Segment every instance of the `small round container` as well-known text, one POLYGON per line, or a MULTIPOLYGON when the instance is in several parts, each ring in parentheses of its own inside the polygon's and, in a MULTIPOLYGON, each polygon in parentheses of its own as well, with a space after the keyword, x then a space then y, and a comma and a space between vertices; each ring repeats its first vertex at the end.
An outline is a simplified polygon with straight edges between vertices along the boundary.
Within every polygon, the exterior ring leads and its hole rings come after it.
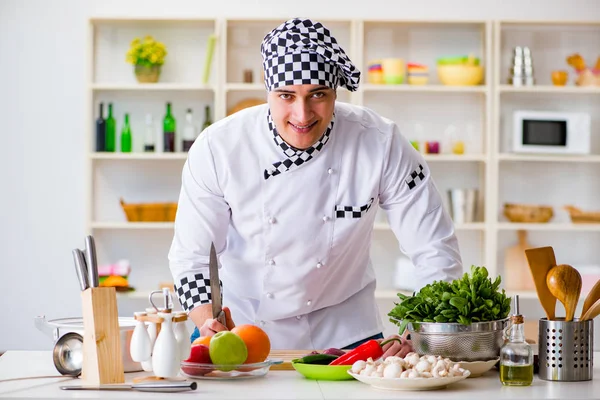
POLYGON ((351 375, 347 373, 352 367, 351 365, 337 365, 333 366, 329 365, 320 365, 314 364, 294 363, 293 361, 292 365, 296 371, 297 371, 308 379, 336 381, 341 380, 350 380, 354 378, 351 375))

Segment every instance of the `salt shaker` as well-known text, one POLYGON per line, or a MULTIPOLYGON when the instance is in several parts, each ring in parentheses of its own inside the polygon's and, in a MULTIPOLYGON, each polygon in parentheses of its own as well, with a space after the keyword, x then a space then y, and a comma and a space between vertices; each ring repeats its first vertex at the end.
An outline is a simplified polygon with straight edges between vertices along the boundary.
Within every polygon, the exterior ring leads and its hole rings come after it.
POLYGON ((158 377, 167 378, 177 377, 180 367, 180 353, 177 341, 174 334, 173 329, 172 313, 168 312, 159 312, 158 315, 162 320, 161 328, 155 343, 152 356, 153 373, 158 377))
MULTIPOLYGON (((189 358, 190 353, 191 349, 190 334, 187 328, 185 320, 180 322, 174 322, 174 333, 177 340, 180 351, 180 359, 183 360, 189 358)), ((185 311, 175 313, 176 318, 178 316, 186 315, 185 311)))
MULTIPOLYGON (((157 335, 157 323, 149 321, 147 325, 147 329, 150 340, 151 346, 151 354, 154 347, 157 335)), ((146 360, 141 362, 142 369, 147 372, 152 372, 153 368, 152 367, 152 357, 146 360)), ((156 315, 156 311, 152 306, 146 309, 147 315, 156 315)))
MULTIPOLYGON (((146 328, 144 321, 137 319, 135 327, 131 338, 130 347, 130 354, 133 361, 140 362, 150 359, 152 350, 150 337, 146 328)), ((136 312, 133 314, 137 317, 141 317, 146 316, 146 312, 136 312)))

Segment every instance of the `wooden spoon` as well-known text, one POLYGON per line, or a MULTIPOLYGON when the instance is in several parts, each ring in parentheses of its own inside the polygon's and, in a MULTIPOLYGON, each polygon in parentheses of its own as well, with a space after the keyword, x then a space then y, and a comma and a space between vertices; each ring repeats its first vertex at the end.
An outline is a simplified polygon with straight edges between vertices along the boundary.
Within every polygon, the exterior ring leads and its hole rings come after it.
POLYGON ((580 273, 574 268, 572 266, 563 264, 553 268, 547 273, 546 281, 548 288, 553 295, 564 305, 566 312, 565 322, 569 322, 573 320, 575 309, 578 303, 581 291, 582 281, 580 273))
POLYGON ((587 295, 585 300, 583 306, 581 314, 583 316, 593 304, 597 302, 600 297, 600 279, 599 279, 587 295))
POLYGON ((526 249, 525 253, 534 282, 537 294, 540 302, 546 314, 548 320, 554 320, 555 318, 556 297, 551 293, 546 282, 546 278, 549 271, 557 265, 552 246, 538 248, 526 249))
POLYGON ((580 320, 587 320, 592 319, 599 315, 600 313, 600 299, 599 299, 589 308, 585 314, 583 314, 580 320))

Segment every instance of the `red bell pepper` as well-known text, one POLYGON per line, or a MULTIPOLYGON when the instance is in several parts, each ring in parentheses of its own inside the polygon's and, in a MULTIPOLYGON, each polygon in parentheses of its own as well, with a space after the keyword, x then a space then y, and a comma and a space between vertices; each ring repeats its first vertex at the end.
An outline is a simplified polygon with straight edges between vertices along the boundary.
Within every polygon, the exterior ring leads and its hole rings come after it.
POLYGON ((370 340, 360 345, 354 349, 332 361, 329 365, 351 365, 360 360, 365 361, 369 358, 375 360, 379 358, 383 355, 383 351, 382 347, 386 344, 392 341, 397 341, 402 342, 399 338, 393 338, 380 343, 376 340, 370 340))

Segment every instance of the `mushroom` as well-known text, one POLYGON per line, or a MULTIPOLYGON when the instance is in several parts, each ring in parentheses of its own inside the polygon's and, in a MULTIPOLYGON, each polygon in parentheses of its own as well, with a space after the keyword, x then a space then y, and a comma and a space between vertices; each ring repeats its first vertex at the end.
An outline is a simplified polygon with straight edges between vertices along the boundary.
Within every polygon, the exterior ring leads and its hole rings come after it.
POLYGON ((447 375, 447 372, 445 363, 443 360, 439 360, 434 366, 431 370, 433 377, 442 377, 447 375))
POLYGON ((428 363, 430 362, 426 360, 420 360, 414 368, 420 373, 424 372, 428 372, 431 370, 432 364, 428 363))
POLYGON ((408 378, 411 371, 412 370, 408 369, 404 371, 403 371, 400 376, 400 378, 408 378))
POLYGON ((412 369, 407 377, 412 379, 415 378, 421 378, 421 377, 418 371, 412 369))
POLYGON ((419 354, 412 352, 406 355, 404 359, 407 363, 413 366, 416 366, 420 360, 419 354))
POLYGON ((387 365, 383 371, 383 377, 386 378, 399 378, 403 372, 402 366, 398 364, 393 363, 388 365, 387 365))
POLYGON ((421 376, 424 378, 432 378, 433 376, 431 372, 427 371, 426 371, 422 373, 421 372, 421 376))
POLYGON ((357 361, 353 364, 351 369, 353 373, 357 374, 366 367, 367 363, 365 361, 361 360, 357 361))
POLYGON ((376 372, 376 368, 373 364, 369 364, 369 362, 364 369, 360 372, 360 375, 371 376, 373 372, 376 372))

